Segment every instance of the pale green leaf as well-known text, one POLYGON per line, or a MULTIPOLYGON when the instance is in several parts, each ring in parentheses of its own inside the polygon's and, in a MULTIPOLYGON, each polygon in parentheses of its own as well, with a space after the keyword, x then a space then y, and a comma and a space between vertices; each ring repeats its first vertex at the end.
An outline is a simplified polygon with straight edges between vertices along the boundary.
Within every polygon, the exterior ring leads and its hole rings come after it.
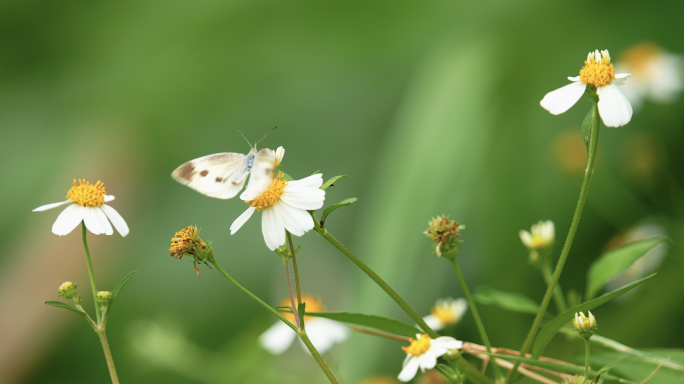
POLYGON ((493 288, 485 286, 476 287, 475 300, 486 305, 494 305, 510 311, 531 314, 536 314, 540 305, 530 298, 520 293, 508 292, 497 290, 493 288))
POLYGON ((336 181, 340 180, 340 179, 348 177, 348 175, 338 175, 340 176, 335 176, 330 179, 324 183, 323 184, 320 188, 322 190, 326 190, 329 186, 333 185, 336 181))
POLYGON ((351 205, 357 202, 357 198, 349 198, 342 201, 341 202, 330 206, 325 209, 322 216, 320 220, 322 224, 323 223, 324 223, 328 215, 337 209, 347 206, 351 205))
POLYGON ((112 298, 109 305, 111 308, 111 306, 118 295, 120 291, 127 283, 137 272, 138 271, 134 271, 129 273, 120 281, 112 292, 112 298))

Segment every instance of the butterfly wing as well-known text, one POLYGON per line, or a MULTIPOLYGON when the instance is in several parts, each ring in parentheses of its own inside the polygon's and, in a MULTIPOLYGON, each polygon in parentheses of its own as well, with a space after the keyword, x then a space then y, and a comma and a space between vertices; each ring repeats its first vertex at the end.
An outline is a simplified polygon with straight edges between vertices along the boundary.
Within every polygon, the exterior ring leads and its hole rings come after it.
POLYGON ((177 181, 205 195, 216 198, 223 199, 229 199, 235 196, 243 188, 246 179, 251 167, 248 166, 248 156, 243 154, 226 152, 210 155, 202 157, 186 162, 173 171, 171 176, 177 181))

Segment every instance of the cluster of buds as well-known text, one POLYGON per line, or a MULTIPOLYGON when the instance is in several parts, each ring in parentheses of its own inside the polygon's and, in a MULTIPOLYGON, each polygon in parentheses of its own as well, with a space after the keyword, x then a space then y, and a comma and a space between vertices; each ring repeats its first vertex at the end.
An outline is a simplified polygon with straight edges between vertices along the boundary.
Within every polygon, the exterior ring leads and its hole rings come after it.
POLYGON ((588 380, 583 376, 577 375, 579 376, 574 376, 567 378, 563 381, 563 384, 589 384, 593 383, 589 380, 588 380))
POLYGON ((429 224, 428 229, 423 233, 437 243, 435 250, 438 256, 443 257, 450 260, 454 260, 459 250, 459 244, 463 240, 459 240, 460 234, 458 233, 461 229, 465 229, 465 225, 460 224, 454 220, 450 220, 445 216, 438 216, 427 223, 429 224))
POLYGON ((592 313, 588 310, 588 317, 582 312, 576 313, 573 322, 574 327, 583 338, 587 339, 591 337, 596 329, 598 329, 597 323, 595 318, 592 313))
POLYGON ((194 270, 196 271, 199 279, 200 273, 196 263, 203 263, 211 268, 207 262, 213 260, 213 249, 210 242, 206 243, 199 238, 199 230, 193 226, 189 226, 175 233, 174 237, 171 240, 171 245, 169 249, 169 255, 177 259, 181 259, 184 256, 188 256, 193 258, 194 270))
POLYGON ((529 259, 532 264, 538 267, 542 267, 550 255, 555 236, 555 230, 554 223, 549 220, 545 221, 540 221, 536 224, 532 224, 531 231, 521 230, 519 232, 520 239, 530 252, 529 259))
POLYGON ((77 284, 67 281, 60 285, 58 289, 58 296, 61 296, 68 300, 74 299, 76 297, 77 293, 77 284))

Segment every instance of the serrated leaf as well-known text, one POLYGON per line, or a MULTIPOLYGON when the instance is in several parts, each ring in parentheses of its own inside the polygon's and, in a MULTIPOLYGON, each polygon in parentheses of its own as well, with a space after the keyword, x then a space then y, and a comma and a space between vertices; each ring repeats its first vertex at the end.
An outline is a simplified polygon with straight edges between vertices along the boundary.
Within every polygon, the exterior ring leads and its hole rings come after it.
POLYGON ((120 291, 127 283, 137 272, 138 271, 133 271, 128 274, 120 281, 112 292, 112 298, 109 305, 111 308, 111 306, 118 295, 120 291))
POLYGON ((63 302, 59 301, 45 301, 44 303, 51 306, 61 308, 67 309, 81 316, 85 319, 90 323, 91 321, 87 315, 86 313, 82 312, 67 304, 63 302))
POLYGON ((548 343, 553 337, 562 327, 573 319, 575 313, 581 311, 585 312, 593 309, 623 294, 641 284, 656 275, 655 273, 651 275, 622 287, 612 292, 603 295, 597 298, 574 307, 553 319, 541 330, 535 339, 532 349, 532 356, 535 358, 539 357, 548 343))
POLYGON ((322 216, 320 222, 324 223, 328 215, 337 209, 342 208, 340 207, 348 206, 357 202, 358 198, 349 198, 342 201, 341 202, 330 206, 325 209, 322 216))
MULTIPOLYGON (((588 113, 585 117, 582 124, 581 131, 583 141, 588 152, 589 141, 591 129, 591 125, 593 120, 593 115, 594 109, 592 104, 592 107, 588 113)), ((594 103, 594 101, 590 99, 591 102, 594 103)))
MULTIPOLYGON (((547 361, 528 358, 524 358, 517 356, 494 354, 490 355, 494 357, 516 362, 519 361, 528 365, 550 370, 556 372, 578 375, 584 375, 584 367, 564 364, 547 361)), ((638 384, 636 382, 621 378, 617 376, 608 374, 601 375, 604 379, 616 381, 625 384, 638 384)), ((589 370, 589 377, 595 377, 598 373, 596 370, 589 370)))
POLYGON ((325 190, 330 186, 340 179, 348 177, 348 175, 341 175, 333 177, 324 183, 320 188, 321 190, 325 190))
POLYGON ((590 266, 587 277, 586 299, 591 299, 602 290, 606 283, 626 270, 630 267, 641 257, 656 246, 671 241, 666 237, 654 237, 629 243, 620 247, 605 252, 596 260, 590 266))
POLYGON ((539 308, 539 304, 532 299, 520 293, 515 293, 500 291, 490 287, 484 286, 476 287, 475 300, 486 305, 494 305, 510 311, 531 314, 536 314, 539 308))
POLYGON ((325 318, 341 322, 374 328, 389 333, 414 338, 419 334, 424 333, 416 327, 398 320, 380 316, 357 313, 341 312, 319 312, 315 313, 306 313, 307 316, 311 316, 325 318))

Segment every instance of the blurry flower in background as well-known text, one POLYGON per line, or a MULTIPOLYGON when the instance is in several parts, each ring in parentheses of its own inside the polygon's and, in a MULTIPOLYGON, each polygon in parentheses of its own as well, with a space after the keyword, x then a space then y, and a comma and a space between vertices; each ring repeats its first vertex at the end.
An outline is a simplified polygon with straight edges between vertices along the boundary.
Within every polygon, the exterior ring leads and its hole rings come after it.
POLYGON ((648 189, 652 187, 658 176, 658 171, 662 169, 666 161, 664 147, 658 137, 648 133, 638 133, 629 137, 626 141, 621 150, 620 165, 624 174, 634 186, 643 189, 648 189))
POLYGON ((426 334, 417 334, 415 340, 410 339, 411 344, 407 347, 402 347, 402 349, 407 355, 403 363, 403 367, 398 377, 399 380, 403 382, 409 381, 414 378, 419 368, 423 372, 428 369, 434 368, 439 357, 447 353, 451 350, 462 348, 463 342, 450 337, 444 336, 432 339, 426 334))
POLYGON ((440 330, 448 326, 452 326, 458 323, 467 310, 468 308, 468 304, 466 300, 462 298, 457 299, 449 298, 439 299, 431 310, 431 315, 425 316, 423 319, 429 327, 436 331, 440 330))
POLYGON ((580 173, 586 169, 587 161, 587 151, 585 145, 582 140, 579 127, 575 129, 559 132, 553 140, 550 150, 550 155, 555 165, 564 173, 571 174, 580 173))
POLYGON ((377 377, 373 377, 365 380, 360 383, 362 384, 398 384, 398 381, 393 377, 383 376, 379 376, 377 377))
POLYGON ((645 42, 633 46, 622 53, 619 60, 615 65, 618 70, 631 73, 632 77, 621 89, 623 93, 629 100, 635 109, 639 109, 647 98, 656 103, 673 103, 684 88, 682 74, 684 67, 682 56, 670 53, 650 42, 645 42))
POLYGON ((419 384, 448 384, 451 382, 437 371, 432 369, 425 372, 425 373, 419 381, 418 380, 419 384))
MULTIPOLYGON (((667 251, 667 246, 663 243, 653 248, 640 258, 628 269, 624 272, 608 282, 605 286, 604 290, 608 292, 619 288, 634 281, 642 278, 656 271, 662 262, 667 251)), ((646 220, 641 223, 625 231, 622 231, 614 236, 606 246, 606 250, 608 250, 636 241, 658 236, 667 236, 665 229, 661 224, 650 220, 646 220)), ((622 296, 620 299, 629 296, 635 289, 622 296)))
POLYGON ((531 232, 524 230, 520 230, 519 233, 520 238, 524 245, 530 250, 540 250, 544 248, 550 247, 553 243, 555 236, 555 229, 554 224, 551 220, 543 221, 540 220, 538 223, 531 226, 531 232))
POLYGON ((67 235, 83 221, 89 231, 96 235, 102 234, 113 235, 113 230, 110 221, 122 236, 126 236, 129 232, 129 228, 120 214, 113 208, 105 204, 114 200, 114 196, 106 194, 104 184, 100 181, 93 185, 83 179, 78 181, 74 179, 72 188, 68 192, 65 201, 43 205, 33 210, 33 212, 39 212, 55 208, 70 203, 60 214, 53 225, 52 232, 60 236, 67 235))
MULTIPOLYGON (((335 343, 339 343, 347 339, 349 331, 347 327, 330 319, 304 316, 306 332, 312 343, 319 353, 323 353, 330 349, 335 343)), ((266 349, 273 354, 280 354, 287 350, 297 336, 294 330, 280 320, 261 335, 259 339, 260 344, 266 349)), ((302 302, 306 304, 306 312, 324 312, 325 308, 322 303, 317 297, 307 294, 302 294, 302 302)), ((295 324, 295 319, 293 313, 283 313, 281 314, 291 322, 295 324)), ((279 305, 284 306, 291 306, 290 298, 287 298, 279 305)), ((300 342, 303 348, 309 353, 304 344, 300 342)))
POLYGON ((606 127, 619 127, 628 123, 632 116, 632 108, 628 100, 616 86, 622 85, 630 74, 626 73, 615 74, 608 50, 597 51, 589 53, 584 66, 580 71, 580 76, 568 78, 572 83, 546 94, 539 104, 553 114, 557 115, 565 112, 577 102, 584 93, 588 85, 595 88, 599 98, 598 105, 599 113, 606 127))

